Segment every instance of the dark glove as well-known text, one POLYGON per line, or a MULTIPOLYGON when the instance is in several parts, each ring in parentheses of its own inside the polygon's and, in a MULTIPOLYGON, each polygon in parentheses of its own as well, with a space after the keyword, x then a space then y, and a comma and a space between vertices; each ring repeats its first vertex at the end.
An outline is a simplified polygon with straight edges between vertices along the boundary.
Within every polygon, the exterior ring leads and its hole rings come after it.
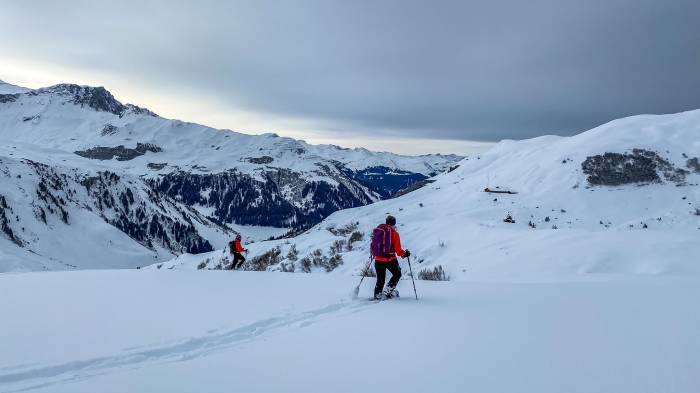
POLYGON ((405 252, 403 258, 407 258, 411 256, 411 254, 409 250, 405 250, 405 252))

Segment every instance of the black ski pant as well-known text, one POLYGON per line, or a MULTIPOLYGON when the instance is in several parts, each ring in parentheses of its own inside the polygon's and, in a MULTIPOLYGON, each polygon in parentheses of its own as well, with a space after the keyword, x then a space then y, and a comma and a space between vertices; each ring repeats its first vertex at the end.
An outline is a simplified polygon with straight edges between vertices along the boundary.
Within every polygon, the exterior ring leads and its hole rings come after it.
POLYGON ((232 264, 232 269, 238 269, 245 261, 246 260, 242 253, 234 252, 233 254, 234 258, 232 264))
POLYGON ((377 277, 377 280, 374 292, 375 296, 381 293, 384 287, 386 278, 386 270, 388 270, 392 275, 387 285, 391 288, 395 288, 397 285, 401 277, 401 269, 399 263, 397 259, 394 259, 390 261, 375 261, 375 269, 377 277))

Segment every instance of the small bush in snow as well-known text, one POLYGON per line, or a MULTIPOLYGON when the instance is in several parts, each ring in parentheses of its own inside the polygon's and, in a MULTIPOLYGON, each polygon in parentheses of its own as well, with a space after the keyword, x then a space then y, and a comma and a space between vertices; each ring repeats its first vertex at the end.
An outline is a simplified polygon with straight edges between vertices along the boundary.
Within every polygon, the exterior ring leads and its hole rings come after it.
POLYGON ((449 281, 450 277, 446 274, 442 266, 438 264, 438 266, 432 269, 424 269, 419 272, 417 277, 419 280, 442 281, 449 281))
POLYGON ((372 266, 374 264, 368 264, 364 270, 361 274, 364 274, 365 277, 376 277, 376 273, 372 266))
POLYGON ((296 247, 297 246, 293 244, 290 248, 285 258, 291 261, 296 261, 298 258, 298 252, 296 247))
POLYGON ((348 251, 352 251, 353 249, 353 243, 360 241, 362 241, 364 237, 363 233, 359 231, 353 231, 350 236, 347 243, 347 247, 346 247, 348 251))
POLYGON ((700 216, 700 208, 696 208, 695 211, 695 213, 693 213, 697 216, 700 216))
POLYGON ((331 255, 335 255, 341 253, 347 241, 343 240, 337 240, 335 241, 334 241, 330 248, 330 251, 331 255))
POLYGON ((312 263, 311 259, 308 256, 303 258, 300 261, 301 268, 303 272, 308 273, 312 272, 311 271, 312 263))
POLYGON ((503 222, 508 223, 515 223, 515 221, 511 215, 512 214, 507 214, 506 218, 503 221, 503 222))
POLYGON ((197 266, 198 271, 203 269, 207 266, 207 262, 203 261, 197 266))
POLYGON ((358 228, 359 224, 359 222, 353 222, 355 223, 351 223, 339 228, 337 228, 334 226, 330 226, 326 229, 336 236, 340 236, 344 237, 350 234, 358 228))
POLYGON ((311 257, 312 264, 315 266, 321 267, 325 268, 328 264, 328 257, 324 255, 322 251, 319 249, 317 249, 312 252, 311 257))
POLYGON ((283 262, 281 263, 280 264, 280 268, 282 272, 284 272, 293 273, 295 270, 295 266, 294 262, 283 262))
POLYGON ((439 247, 444 248, 445 246, 445 241, 439 240, 438 243, 439 247))
POLYGON ((339 266, 343 264, 343 260, 342 255, 338 254, 335 254, 328 258, 325 266, 323 266, 326 271, 329 272, 333 271, 335 269, 339 266))

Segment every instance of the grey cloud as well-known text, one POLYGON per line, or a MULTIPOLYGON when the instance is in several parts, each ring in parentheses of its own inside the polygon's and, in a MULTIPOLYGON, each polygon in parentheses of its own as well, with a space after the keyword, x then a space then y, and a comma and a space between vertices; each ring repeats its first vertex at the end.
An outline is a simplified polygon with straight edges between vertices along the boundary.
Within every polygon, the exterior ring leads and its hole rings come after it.
POLYGON ((0 17, 5 32, 0 39, 0 49, 5 53, 68 66, 101 69, 128 76, 155 90, 177 84, 182 90, 208 94, 221 102, 257 112, 319 120, 337 125, 338 129, 389 130, 405 137, 422 136, 490 141, 505 138, 523 138, 549 133, 571 135, 617 117, 643 113, 665 113, 700 108, 700 2, 695 0, 664 2, 654 0, 530 1, 308 1, 194 2, 184 5, 173 2, 41 2, 7 2, 0 17))

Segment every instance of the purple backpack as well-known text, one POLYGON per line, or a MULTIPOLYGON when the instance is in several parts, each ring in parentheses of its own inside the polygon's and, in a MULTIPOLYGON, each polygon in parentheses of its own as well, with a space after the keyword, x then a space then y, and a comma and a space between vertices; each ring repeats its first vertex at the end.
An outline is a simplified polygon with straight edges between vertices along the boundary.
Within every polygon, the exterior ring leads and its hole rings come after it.
POLYGON ((391 238, 392 237, 391 228, 386 224, 381 224, 373 230, 371 246, 372 257, 387 257, 391 256, 392 249, 391 238))

